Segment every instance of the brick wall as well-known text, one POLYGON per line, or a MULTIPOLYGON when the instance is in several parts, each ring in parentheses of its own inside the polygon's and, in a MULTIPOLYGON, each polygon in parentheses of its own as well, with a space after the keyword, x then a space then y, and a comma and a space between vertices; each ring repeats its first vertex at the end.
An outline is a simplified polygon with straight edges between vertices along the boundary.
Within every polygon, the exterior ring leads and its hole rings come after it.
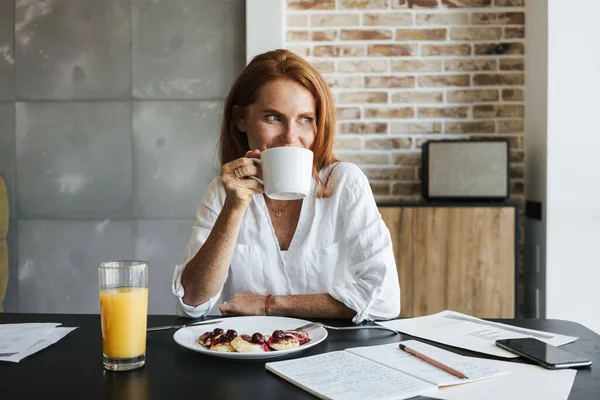
POLYGON ((524 150, 524 61, 525 11, 524 0, 287 0, 287 48, 307 58, 326 78, 334 94, 338 108, 338 131, 336 154, 342 159, 359 165, 368 177, 377 201, 386 202, 421 201, 420 159, 422 142, 435 138, 502 137, 510 139, 511 151, 511 200, 519 202, 521 213, 519 235, 520 298, 524 299, 523 270, 524 150))
POLYGON ((422 142, 434 138, 507 137, 511 144, 512 198, 523 203, 524 51, 524 0, 287 0, 287 48, 307 58, 326 77, 338 104, 338 134, 336 152, 342 159, 358 164, 369 178, 377 201, 407 201, 420 199, 420 155, 422 142))

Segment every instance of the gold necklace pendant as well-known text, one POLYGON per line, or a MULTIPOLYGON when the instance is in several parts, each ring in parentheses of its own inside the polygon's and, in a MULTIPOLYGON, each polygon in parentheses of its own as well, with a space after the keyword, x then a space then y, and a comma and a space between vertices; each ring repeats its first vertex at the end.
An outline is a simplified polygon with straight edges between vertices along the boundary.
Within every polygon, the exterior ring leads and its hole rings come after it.
POLYGON ((277 210, 273 209, 265 200, 265 203, 270 210, 274 212, 276 217, 280 217, 282 215, 282 211, 289 206, 292 202, 291 199, 284 207, 279 210, 277 210))

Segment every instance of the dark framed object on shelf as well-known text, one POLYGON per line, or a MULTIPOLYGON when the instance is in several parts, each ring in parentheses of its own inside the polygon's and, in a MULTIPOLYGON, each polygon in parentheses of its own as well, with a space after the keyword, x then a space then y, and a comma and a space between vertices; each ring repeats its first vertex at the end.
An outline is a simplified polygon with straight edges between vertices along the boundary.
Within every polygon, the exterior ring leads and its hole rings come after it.
POLYGON ((422 196, 427 201, 469 201, 488 202, 504 201, 508 199, 510 194, 510 145, 508 139, 446 140, 431 140, 424 143, 422 157, 422 196))

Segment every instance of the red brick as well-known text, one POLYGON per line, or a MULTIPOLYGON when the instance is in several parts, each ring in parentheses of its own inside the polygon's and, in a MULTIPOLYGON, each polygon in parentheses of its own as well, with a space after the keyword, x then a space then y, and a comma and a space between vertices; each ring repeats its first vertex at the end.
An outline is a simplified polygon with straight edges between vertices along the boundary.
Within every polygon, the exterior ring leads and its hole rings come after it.
POLYGON ((397 107, 395 108, 365 108, 364 112, 365 114, 365 119, 386 119, 409 118, 414 118, 414 111, 412 107, 397 107))
POLYGON ((475 44, 475 55, 494 55, 517 54, 524 54, 524 44, 511 42, 510 43, 504 42, 506 43, 491 43, 475 44))
POLYGON ((374 60, 370 59, 365 60, 340 60, 338 64, 338 68, 339 72, 349 73, 360 72, 379 72, 379 73, 388 71, 388 64, 387 60, 379 59, 374 60))
POLYGON ((418 45, 414 44, 378 44, 374 45, 369 45, 367 50, 369 56, 416 56, 418 49, 418 45))
POLYGON ((442 124, 439 122, 393 122, 391 128, 391 134, 419 134, 442 133, 442 124))
POLYGON ((438 1, 439 0, 408 0, 408 4, 409 8, 436 8, 439 6, 438 1))
POLYGON ((524 85, 524 74, 520 73, 508 73, 506 74, 475 74, 473 77, 473 82, 475 86, 500 85, 524 85))
POLYGON ((524 194, 524 184, 522 181, 518 182, 516 181, 512 181, 511 184, 511 194, 517 194, 521 195, 524 194))
POLYGON ((413 17, 411 13, 406 12, 402 13, 391 13, 363 14, 363 25, 370 26, 409 26, 413 24, 413 17))
POLYGON ((476 13, 472 14, 471 19, 472 25, 524 25, 525 21, 525 14, 522 12, 504 12, 502 13, 476 13))
POLYGON ((525 31, 524 27, 505 27, 504 30, 504 38, 508 39, 519 38, 524 38, 525 36, 525 31))
POLYGON ((426 72, 442 72, 442 60, 431 60, 419 59, 417 60, 392 60, 391 63, 392 68, 392 72, 411 72, 415 73, 426 72))
POLYGON ((467 118, 469 109, 466 107, 419 107, 418 112, 418 118, 467 118))
POLYGON ((491 6, 492 0, 442 0, 442 4, 446 7, 451 8, 461 8, 482 7, 487 7, 491 6))
POLYGON ((300 10, 321 9, 335 9, 335 0, 287 0, 287 5, 288 9, 293 10, 300 10))
POLYGON ((463 90, 447 91, 447 101, 450 103, 469 103, 494 101, 498 101, 499 97, 498 90, 494 89, 477 89, 473 90, 463 90))
POLYGON ((381 168, 377 168, 370 167, 366 168, 363 168, 363 172, 369 180, 404 181, 412 181, 414 178, 414 168, 401 168, 395 167, 381 168))
POLYGON ((497 61, 493 59, 478 59, 470 58, 468 59, 452 59, 444 60, 445 71, 450 72, 477 71, 492 71, 497 69, 497 61))
POLYGON ((415 77, 411 76, 366 76, 365 79, 365 87, 370 88, 413 88, 415 85, 415 77))
POLYGON ((374 182, 370 181, 369 184, 373 195, 389 195, 390 191, 390 183, 386 182, 374 182))
POLYGON ((510 156, 510 161, 513 163, 523 163, 524 161, 524 152, 522 151, 511 151, 510 156))
POLYGON ((340 0, 340 8, 343 9, 388 9, 388 0, 340 0))
POLYGON ((325 79, 328 84, 331 88, 359 88, 363 87, 363 80, 361 76, 344 76, 335 75, 331 76, 326 76, 325 79))
POLYGON ((361 165, 367 164, 382 165, 389 165, 389 156, 387 152, 345 152, 343 153, 337 154, 341 160, 361 165))
POLYGON ((360 91, 356 92, 339 92, 339 98, 338 103, 342 104, 357 103, 387 103, 388 95, 386 92, 371 92, 360 91))
POLYGON ((445 127, 445 133, 495 133, 495 125, 494 121, 480 121, 474 122, 468 121, 470 122, 446 122, 445 127))
POLYGON ((469 75, 423 75, 418 78, 419 87, 441 87, 464 86, 470 86, 470 79, 469 75))
POLYGON ((524 177, 524 167, 521 165, 514 165, 514 164, 510 166, 510 177, 513 179, 523 179, 524 177))
POLYGON ((416 16, 416 24, 419 25, 468 25, 469 21, 468 14, 464 13, 417 13, 416 16))
POLYGON ((350 26, 359 25, 359 14, 350 14, 334 13, 332 14, 316 14, 310 16, 310 22, 311 26, 324 26, 329 27, 346 26, 350 26))
POLYGON ((365 141, 365 149, 399 149, 410 148, 412 143, 412 138, 398 137, 396 138, 374 139, 369 139, 365 141))
POLYGON ((408 3, 407 0, 391 0, 392 3, 391 4, 393 9, 400 8, 406 8, 408 7, 408 3))
POLYGON ((308 25, 308 15, 304 14, 293 14, 287 16, 287 27, 304 27, 308 25))
POLYGON ((400 91, 402 92, 397 92, 392 95, 392 103, 439 103, 443 102, 443 91, 400 91))
POLYGON ((325 60, 315 59, 310 61, 311 64, 315 69, 321 73, 330 73, 335 72, 335 62, 331 60, 325 60))
POLYGON ((494 6, 499 7, 522 7, 525 5, 524 2, 526 0, 495 0, 494 6))
POLYGON ((453 44, 451 45, 422 45, 421 54, 423 56, 430 56, 453 55, 471 55, 471 46, 468 44, 453 44))
POLYGON ((309 32, 307 31, 292 31, 288 30, 287 33, 287 41, 289 42, 302 41, 308 41, 309 39, 309 32))
POLYGON ((357 150, 362 148, 362 141, 360 138, 354 137, 342 136, 344 137, 337 136, 335 139, 335 148, 338 149, 355 149, 357 150))
POLYGON ((502 38, 502 28, 498 27, 476 27, 472 28, 452 28, 450 36, 452 40, 496 40, 502 38))
POLYGON ((340 57, 342 56, 355 57, 364 56, 364 46, 358 45, 320 45, 314 47, 313 51, 315 56, 320 57, 340 57))
POLYGON ((524 100, 524 96, 523 91, 522 89, 503 89, 502 92, 502 99, 505 101, 522 101, 524 100))
MULTIPOLYGON (((496 139, 507 139, 509 142, 509 146, 512 150, 517 149, 523 149, 523 137, 516 135, 494 135, 493 138, 496 139)), ((469 139, 490 139, 490 135, 471 135, 469 139)))
POLYGON ((323 31, 313 31, 311 36, 311 40, 314 41, 334 41, 337 37, 337 31, 335 30, 325 30, 323 31))
POLYGON ((515 59, 500 59, 500 70, 505 71, 523 71, 524 69, 524 59, 522 58, 519 58, 515 59))
POLYGON ((287 49, 300 56, 301 56, 305 57, 310 56, 310 46, 302 45, 293 45, 291 46, 287 46, 287 49))
POLYGON ((520 120, 501 120, 496 122, 497 128, 498 133, 523 133, 524 129, 524 122, 521 118, 520 120))
POLYGON ((400 182, 395 182, 392 186, 392 194, 397 195, 418 195, 421 191, 421 183, 419 182, 408 183, 400 182))
POLYGON ((356 107, 339 107, 337 108, 336 109, 336 115, 338 120, 360 119, 360 108, 356 107))
POLYGON ((442 41, 446 39, 447 35, 447 30, 442 28, 438 29, 396 29, 396 41, 442 41))
POLYGON ((474 118, 493 118, 520 117, 524 117, 524 105, 499 105, 487 104, 485 105, 473 105, 473 114, 474 118))
POLYGON ((378 122, 368 123, 349 122, 345 123, 339 123, 339 132, 342 134, 351 133, 358 134, 387 133, 387 123, 378 122))
POLYGON ((397 165, 408 166, 421 166, 421 153, 394 153, 393 156, 393 163, 397 165))
POLYGON ((392 40, 392 31, 388 29, 354 29, 350 30, 346 29, 341 29, 341 40, 392 40))

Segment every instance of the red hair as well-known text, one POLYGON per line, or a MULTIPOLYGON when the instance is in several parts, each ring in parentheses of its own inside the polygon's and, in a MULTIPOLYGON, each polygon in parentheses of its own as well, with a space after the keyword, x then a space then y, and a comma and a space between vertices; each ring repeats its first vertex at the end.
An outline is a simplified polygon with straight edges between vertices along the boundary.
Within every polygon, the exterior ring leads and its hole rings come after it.
POLYGON ((219 145, 220 160, 222 165, 242 157, 250 150, 246 134, 238 130, 234 118, 233 107, 237 105, 241 108, 249 106, 257 100, 259 89, 268 82, 280 79, 290 79, 301 85, 311 92, 315 100, 316 106, 316 123, 317 131, 311 149, 314 153, 313 166, 313 175, 319 185, 316 192, 316 197, 328 197, 331 193, 329 186, 330 173, 324 182, 320 179, 319 171, 335 162, 339 161, 333 153, 335 128, 335 107, 332 95, 327 84, 319 72, 314 69, 307 61, 290 51, 283 49, 279 49, 258 55, 248 64, 235 81, 225 102, 219 145))

